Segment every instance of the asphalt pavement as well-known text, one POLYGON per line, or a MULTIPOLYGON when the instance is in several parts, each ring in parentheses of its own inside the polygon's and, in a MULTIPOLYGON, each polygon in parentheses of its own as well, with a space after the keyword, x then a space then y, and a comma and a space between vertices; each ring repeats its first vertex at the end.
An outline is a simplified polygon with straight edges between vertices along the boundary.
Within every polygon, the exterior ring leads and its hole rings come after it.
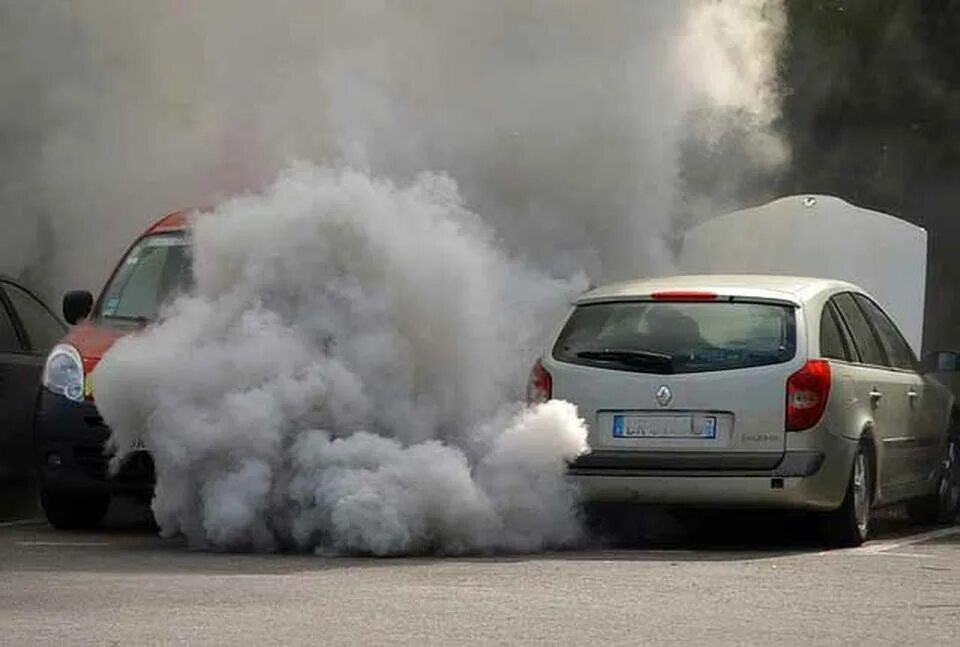
POLYGON ((797 540, 789 522, 735 516, 714 518, 693 532, 681 531, 620 549, 596 545, 576 551, 520 556, 379 559, 322 557, 299 554, 268 555, 222 554, 190 550, 181 540, 158 538, 145 509, 117 506, 104 529, 96 532, 57 532, 39 520, 0 523, 0 645, 319 644, 397 644, 442 645, 476 644, 717 645, 834 645, 844 643, 890 645, 960 644, 960 528, 914 528, 895 515, 881 522, 878 538, 860 548, 827 551, 804 539, 797 540))

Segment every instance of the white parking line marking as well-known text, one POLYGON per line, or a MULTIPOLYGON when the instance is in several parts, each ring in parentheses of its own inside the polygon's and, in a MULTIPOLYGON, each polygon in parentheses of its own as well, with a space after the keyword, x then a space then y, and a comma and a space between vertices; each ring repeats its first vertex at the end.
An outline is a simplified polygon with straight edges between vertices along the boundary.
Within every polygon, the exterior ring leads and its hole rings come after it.
POLYGON ((930 531, 894 540, 881 541, 871 542, 866 545, 846 550, 847 553, 874 555, 887 553, 905 547, 944 537, 951 536, 960 533, 960 527, 950 527, 930 531))
POLYGON ((930 531, 911 536, 898 540, 892 540, 884 542, 878 542, 859 547, 851 550, 851 552, 862 552, 870 554, 874 554, 886 552, 940 538, 954 535, 960 533, 960 528, 954 527, 949 527, 930 531))
POLYGON ((32 519, 24 519, 6 522, 0 522, 0 528, 16 527, 34 525, 39 525, 44 524, 45 520, 38 518, 32 519))
POLYGON ((19 541, 14 544, 24 547, 101 547, 110 546, 111 542, 81 541, 19 541))
POLYGON ((825 556, 850 554, 855 555, 889 555, 919 557, 928 556, 917 553, 900 552, 894 553, 890 552, 901 548, 944 537, 960 534, 960 526, 955 526, 933 530, 896 539, 872 541, 862 546, 853 548, 826 550, 813 554, 817 556, 825 556))

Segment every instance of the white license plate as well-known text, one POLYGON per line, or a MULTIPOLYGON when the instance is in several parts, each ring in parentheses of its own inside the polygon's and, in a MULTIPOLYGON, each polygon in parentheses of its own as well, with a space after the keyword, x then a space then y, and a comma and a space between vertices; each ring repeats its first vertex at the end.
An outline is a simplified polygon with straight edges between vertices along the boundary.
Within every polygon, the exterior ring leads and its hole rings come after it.
POLYGON ((636 415, 614 415, 612 433, 614 438, 682 438, 715 439, 717 432, 717 418, 710 416, 658 416, 636 415))

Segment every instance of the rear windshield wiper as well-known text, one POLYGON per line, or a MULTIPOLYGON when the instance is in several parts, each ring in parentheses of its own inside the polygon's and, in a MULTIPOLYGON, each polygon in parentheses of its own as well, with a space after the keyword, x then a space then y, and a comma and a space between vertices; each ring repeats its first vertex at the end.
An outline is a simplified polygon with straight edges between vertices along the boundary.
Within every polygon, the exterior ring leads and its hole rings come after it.
POLYGON ((650 351, 619 349, 598 349, 596 350, 586 350, 577 352, 576 356, 581 359, 617 362, 622 364, 644 368, 654 368, 666 371, 672 369, 673 359, 672 355, 650 351))

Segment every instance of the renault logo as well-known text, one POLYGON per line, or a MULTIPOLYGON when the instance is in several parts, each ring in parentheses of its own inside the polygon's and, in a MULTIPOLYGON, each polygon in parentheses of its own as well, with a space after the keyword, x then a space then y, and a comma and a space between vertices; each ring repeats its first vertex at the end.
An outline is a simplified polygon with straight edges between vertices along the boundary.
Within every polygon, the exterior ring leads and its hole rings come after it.
POLYGON ((655 394, 656 399, 658 403, 662 406, 667 406, 671 402, 673 395, 671 389, 666 385, 661 385, 657 390, 655 394))

